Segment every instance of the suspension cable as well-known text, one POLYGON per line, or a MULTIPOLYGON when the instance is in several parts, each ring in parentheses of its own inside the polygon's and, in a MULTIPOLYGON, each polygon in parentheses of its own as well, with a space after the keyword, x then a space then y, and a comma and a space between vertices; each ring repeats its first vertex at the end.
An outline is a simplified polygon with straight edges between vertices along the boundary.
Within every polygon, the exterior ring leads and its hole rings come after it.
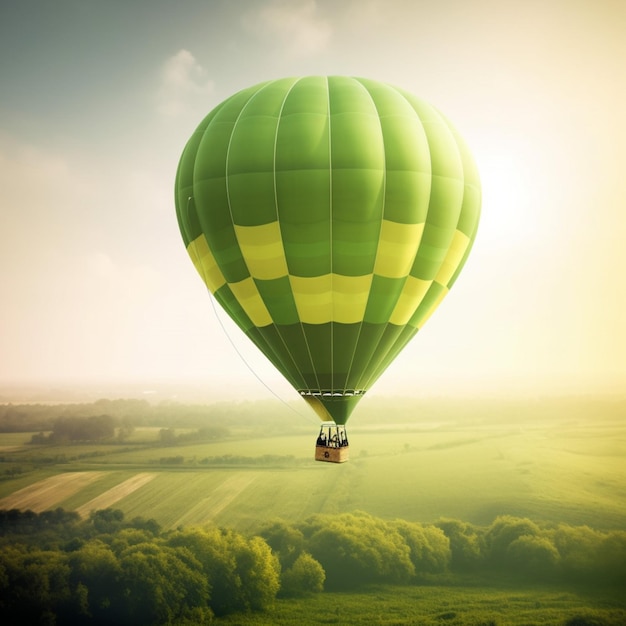
POLYGON ((300 412, 282 398, 263 380, 249 363, 236 345, 218 314, 217 308, 210 290, 208 290, 209 294, 209 298, 214 314, 217 319, 220 326, 232 347, 248 369, 254 376, 272 395, 293 412, 310 422, 313 421, 312 417, 304 414, 300 412))

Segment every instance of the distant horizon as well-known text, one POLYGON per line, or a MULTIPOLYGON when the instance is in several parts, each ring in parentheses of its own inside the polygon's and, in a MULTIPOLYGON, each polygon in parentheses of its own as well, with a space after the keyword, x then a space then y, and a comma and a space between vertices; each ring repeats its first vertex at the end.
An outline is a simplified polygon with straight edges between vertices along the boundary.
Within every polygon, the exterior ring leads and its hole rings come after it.
MULTIPOLYGON (((258 380, 246 387, 233 383, 227 384, 213 383, 196 379, 167 380, 146 378, 133 380, 95 379, 55 379, 24 381, 0 381, 0 404, 57 403, 87 403, 102 400, 144 399, 150 402, 161 402, 170 401, 207 403, 273 401, 297 405, 301 402, 297 392, 282 381, 264 387, 258 380)), ((626 397, 626 390, 616 381, 603 384, 583 385, 581 381, 563 380, 550 384, 536 384, 531 380, 519 380, 507 384, 501 383, 489 388, 483 385, 460 384, 456 381, 446 385, 445 381, 420 387, 416 385, 411 389, 402 389, 386 383, 369 390, 363 400, 364 406, 368 400, 393 398, 397 400, 442 399, 507 399, 554 398, 626 397)))

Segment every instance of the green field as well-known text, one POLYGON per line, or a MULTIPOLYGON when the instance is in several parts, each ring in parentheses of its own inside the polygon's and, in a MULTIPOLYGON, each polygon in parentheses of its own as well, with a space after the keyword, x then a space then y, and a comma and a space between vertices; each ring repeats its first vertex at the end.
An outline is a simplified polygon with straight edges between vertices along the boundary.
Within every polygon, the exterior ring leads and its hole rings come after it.
POLYGON ((240 434, 216 442, 184 443, 174 446, 159 446, 157 428, 138 429, 125 444, 28 445, 29 433, 0 434, 2 467, 25 466, 31 469, 0 483, 0 499, 52 474, 81 471, 102 472, 99 478, 62 500, 51 499, 50 506, 75 509, 140 472, 153 472, 156 478, 114 503, 127 515, 152 517, 165 527, 211 522, 241 530, 252 530, 273 517, 297 522, 315 513, 332 513, 361 510, 382 518, 432 522, 444 516, 485 526, 498 515, 509 514, 540 521, 561 522, 603 529, 626 529, 626 426, 619 411, 600 416, 554 415, 539 420, 535 415, 518 415, 504 405, 501 412, 513 414, 509 419, 491 417, 466 423, 456 415, 437 416, 437 421, 355 425, 350 430, 350 462, 340 465, 313 462, 314 429, 302 429, 301 434, 247 438, 240 434))
POLYGON ((603 594, 573 593, 557 588, 533 587, 523 589, 513 586, 509 588, 500 584, 491 586, 436 586, 371 588, 367 593, 324 593, 297 601, 278 601, 272 614, 248 616, 237 615, 221 619, 221 623, 233 626, 288 626, 294 624, 316 625, 327 624, 370 626, 471 626, 553 626, 570 623, 574 626, 622 626, 626 621, 626 608, 617 606, 614 598, 607 598, 603 594))

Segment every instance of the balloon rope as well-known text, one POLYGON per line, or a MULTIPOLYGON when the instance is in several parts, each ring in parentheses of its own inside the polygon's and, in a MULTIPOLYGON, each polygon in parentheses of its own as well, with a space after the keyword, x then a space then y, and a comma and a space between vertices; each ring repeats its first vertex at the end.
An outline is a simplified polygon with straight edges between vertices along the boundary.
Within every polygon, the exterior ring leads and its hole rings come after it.
POLYGON ((214 314, 218 321, 222 330, 233 348, 243 362, 249 370, 255 377, 272 395, 293 412, 310 422, 315 420, 309 416, 305 415, 297 410, 277 394, 257 373, 248 362, 236 345, 219 316, 213 297, 209 290, 209 298, 214 314))

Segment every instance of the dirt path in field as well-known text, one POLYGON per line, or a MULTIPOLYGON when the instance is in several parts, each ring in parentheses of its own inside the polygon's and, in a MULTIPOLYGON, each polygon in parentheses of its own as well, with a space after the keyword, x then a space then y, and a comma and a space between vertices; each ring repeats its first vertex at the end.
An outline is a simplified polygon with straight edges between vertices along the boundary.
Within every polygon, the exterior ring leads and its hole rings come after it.
POLYGON ((96 510, 105 509, 111 506, 123 498, 132 493, 155 478, 156 474, 146 473, 139 473, 103 493, 81 506, 74 510, 82 517, 87 517, 91 511, 96 510))
POLYGON ((101 477, 105 472, 93 471, 87 472, 69 472, 46 478, 20 490, 0 500, 0 509, 16 509, 25 510, 29 509, 37 513, 53 508, 57 504, 78 492, 87 485, 101 477))
POLYGON ((170 526, 175 527, 181 525, 191 525, 204 523, 212 519, 229 505, 256 479, 256 475, 248 472, 235 474, 227 478, 224 482, 214 489, 212 493, 201 500, 187 511, 170 526))

